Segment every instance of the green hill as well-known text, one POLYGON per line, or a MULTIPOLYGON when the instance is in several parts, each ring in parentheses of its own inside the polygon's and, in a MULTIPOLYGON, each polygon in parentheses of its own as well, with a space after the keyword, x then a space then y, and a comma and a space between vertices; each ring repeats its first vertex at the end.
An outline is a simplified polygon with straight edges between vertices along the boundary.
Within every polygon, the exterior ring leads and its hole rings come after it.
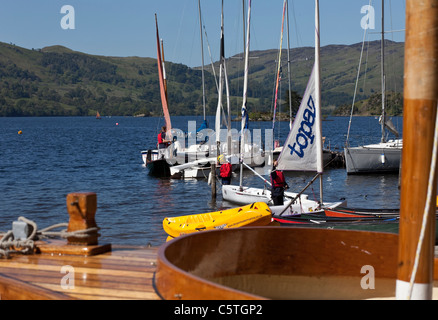
MULTIPOLYGON (((330 45, 321 48, 321 90, 323 110, 324 114, 336 114, 336 109, 345 105, 351 106, 353 99, 362 43, 348 46, 342 45, 330 45)), ((249 94, 252 98, 253 107, 259 108, 272 100, 275 77, 277 50, 251 52, 249 83, 249 94)), ((360 75, 356 97, 356 101, 365 100, 377 93, 381 93, 380 41, 374 41, 366 45, 363 56, 360 75)), ((386 87, 388 92, 402 93, 403 85, 404 43, 385 41, 385 51, 386 87)), ((304 48, 292 49, 290 53, 291 61, 291 74, 292 90, 302 96, 306 87, 314 61, 314 48, 304 48)), ((240 61, 236 58, 229 59, 227 65, 229 77, 235 88, 239 88, 237 82, 242 72, 239 68, 240 61)), ((288 90, 287 75, 287 54, 285 50, 282 54, 282 91, 288 90)), ((237 92, 232 90, 233 94, 237 92)), ((284 92, 281 97, 285 96, 284 92)))
MULTIPOLYGON (((0 42, 0 116, 31 116, 92 115, 99 111, 101 115, 134 115, 143 114, 147 116, 161 115, 161 108, 156 59, 135 57, 113 57, 89 55, 60 46, 55 46, 31 50, 0 42)), ((325 115, 331 113, 338 107, 351 103, 353 95, 361 44, 347 46, 326 46, 321 49, 322 79, 322 98, 325 115)), ((201 73, 200 68, 190 68, 184 65, 166 62, 166 70, 168 81, 169 109, 172 115, 202 115, 202 106, 201 73)), ((277 50, 251 51, 248 100, 250 110, 260 112, 269 111, 272 105, 275 77, 277 50)), ((300 48, 291 50, 292 89, 300 95, 303 94, 313 63, 313 48, 300 48)), ((366 69, 367 82, 359 87, 357 100, 367 99, 374 93, 380 92, 380 42, 370 42, 369 46, 367 64, 362 66, 366 69)), ((389 91, 395 85, 397 92, 402 92, 403 76, 403 60, 404 44, 387 41, 386 48, 387 76, 387 87, 389 91)), ((240 114, 243 80, 243 61, 237 56, 227 60, 232 108, 235 115, 240 114)), ((217 99, 216 85, 209 67, 206 67, 206 93, 208 114, 215 114, 217 99)), ((287 58, 286 51, 283 55, 282 69, 281 102, 287 87, 287 58)))

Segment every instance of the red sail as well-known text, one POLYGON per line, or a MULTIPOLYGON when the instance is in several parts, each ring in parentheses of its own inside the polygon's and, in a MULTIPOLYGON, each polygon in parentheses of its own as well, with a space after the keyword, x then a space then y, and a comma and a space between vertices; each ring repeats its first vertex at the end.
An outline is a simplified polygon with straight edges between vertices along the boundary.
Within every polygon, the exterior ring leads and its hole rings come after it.
POLYGON ((157 17, 155 14, 156 24, 157 46, 157 60, 159 77, 160 91, 163 111, 166 124, 167 132, 172 128, 171 125, 170 115, 168 109, 168 104, 166 92, 165 88, 164 75, 163 68, 163 64, 161 56, 160 43, 158 27, 157 17))

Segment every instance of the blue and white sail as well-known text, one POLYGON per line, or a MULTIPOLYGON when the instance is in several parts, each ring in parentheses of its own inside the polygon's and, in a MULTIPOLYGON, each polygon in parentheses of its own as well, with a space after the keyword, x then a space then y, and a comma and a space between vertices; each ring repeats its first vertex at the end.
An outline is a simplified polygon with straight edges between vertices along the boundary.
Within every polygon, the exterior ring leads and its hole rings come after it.
POLYGON ((305 92, 291 129, 278 160, 278 164, 277 168, 281 170, 306 171, 313 171, 322 172, 322 167, 318 161, 320 153, 322 154, 322 148, 320 126, 320 115, 317 111, 318 106, 315 94, 315 67, 313 69, 305 92))

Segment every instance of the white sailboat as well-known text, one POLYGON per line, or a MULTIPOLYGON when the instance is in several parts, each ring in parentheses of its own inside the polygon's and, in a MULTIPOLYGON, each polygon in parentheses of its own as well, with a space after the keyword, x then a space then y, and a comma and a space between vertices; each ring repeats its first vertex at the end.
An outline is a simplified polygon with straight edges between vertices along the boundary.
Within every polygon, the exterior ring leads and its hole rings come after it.
MULTIPOLYGON (((160 39, 159 35, 157 15, 155 13, 156 30, 157 52, 157 60, 159 80, 160 92, 161 99, 163 111, 165 119, 166 127, 166 139, 170 140, 171 131, 172 127, 171 122, 168 106, 167 87, 164 66, 164 55, 162 55, 162 50, 160 50, 160 39)), ((149 170, 149 174, 153 176, 160 177, 168 177, 170 174, 168 161, 167 163, 166 159, 166 155, 169 155, 168 150, 164 149, 159 150, 147 150, 141 152, 143 161, 145 165, 149 170)))
MULTIPOLYGON (((315 201, 309 200, 307 195, 300 193, 285 192, 286 201, 284 205, 280 206, 274 206, 271 197, 271 192, 265 188, 256 188, 244 187, 242 181, 242 173, 240 177, 240 185, 230 185, 222 186, 222 195, 224 200, 240 204, 244 204, 258 201, 262 201, 268 203, 272 211, 273 215, 293 215, 302 213, 319 211, 324 206, 335 207, 344 203, 339 202, 335 203, 323 203, 322 198, 322 175, 323 171, 321 121, 320 104, 320 73, 319 50, 319 8, 316 8, 315 15, 316 30, 315 35, 315 64, 300 107, 289 135, 284 147, 278 159, 278 169, 283 170, 290 170, 317 171, 318 173, 311 183, 319 176, 321 189, 320 193, 321 197, 320 201, 315 201)), ((246 71, 244 85, 244 100, 242 108, 242 133, 245 126, 246 102, 247 75, 248 76, 246 71)), ((250 19, 248 16, 247 47, 245 66, 245 71, 248 70, 249 32, 249 25, 250 19)), ((243 166, 242 160, 240 165, 243 166)), ((265 183, 270 183, 265 180, 265 183)))
MULTIPOLYGON (((402 139, 398 139, 398 133, 395 129, 390 119, 387 119, 385 108, 385 80, 384 57, 384 0, 382 0, 382 13, 381 66, 382 112, 379 121, 381 125, 381 139, 380 143, 371 144, 355 147, 350 147, 348 139, 349 139, 350 124, 348 130, 346 146, 344 149, 345 161, 347 174, 374 173, 399 172, 403 143, 402 139), (386 128, 396 135, 396 139, 386 140, 386 128)), ((350 123, 351 125, 351 116, 350 123)))
MULTIPOLYGON (((231 124, 231 109, 229 96, 229 89, 225 56, 223 1, 222 0, 221 23, 221 35, 220 39, 221 43, 219 65, 219 80, 217 84, 218 96, 218 101, 215 120, 215 134, 211 134, 207 143, 203 145, 193 145, 186 149, 182 149, 177 152, 183 152, 195 161, 171 167, 171 177, 194 178, 204 178, 208 176, 209 165, 204 164, 216 162, 216 157, 222 154, 234 165, 238 165, 239 143, 238 139, 232 139, 231 124), (226 90, 226 97, 227 107, 224 111, 223 100, 223 96, 224 86, 226 90), (221 131, 226 131, 226 140, 221 137, 221 131), (215 144, 209 144, 213 141, 212 137, 215 137, 215 144)), ((264 165, 264 154, 260 147, 257 143, 251 142, 247 139, 243 149, 243 160, 252 167, 264 165)), ((201 31, 201 45, 203 44, 202 31, 202 24, 200 0, 198 0, 199 12, 201 31)))
MULTIPOLYGON (((171 177, 174 178, 181 178, 185 179, 198 178, 207 178, 210 170, 210 164, 217 160, 213 157, 216 154, 213 152, 212 157, 209 157, 212 150, 208 144, 194 144, 186 148, 175 148, 176 152, 181 152, 189 159, 195 159, 194 161, 170 167, 171 177)), ((201 2, 198 0, 198 6, 200 29, 200 34, 202 65, 201 71, 202 75, 203 108, 203 122, 200 129, 196 134, 197 137, 202 132, 202 128, 206 129, 208 126, 206 118, 205 82, 204 77, 204 50, 202 26, 201 2)))
MULTIPOLYGON (((162 95, 163 107, 166 123, 168 140, 173 140, 173 142, 165 151, 161 153, 156 150, 152 150, 142 151, 142 157, 144 164, 148 166, 151 162, 151 159, 155 160, 159 160, 162 164, 158 175, 163 176, 161 167, 165 167, 165 171, 164 176, 176 178, 203 178, 207 176, 210 169, 210 163, 216 160, 208 157, 210 152, 209 145, 204 143, 190 145, 188 148, 183 147, 178 139, 185 141, 185 135, 179 130, 172 130, 170 122, 170 118, 167 106, 167 90, 163 48, 161 52, 158 45, 158 58, 160 82, 160 87, 162 87, 162 95), (177 139, 172 139, 175 135, 177 139), (187 163, 187 159, 192 162, 187 163)), ((203 112, 204 120, 200 129, 208 127, 206 118, 204 68, 202 22, 200 0, 198 0, 200 27, 201 48, 202 56, 202 80, 203 102, 203 112)), ((158 25, 157 23, 157 44, 158 42, 158 25)))

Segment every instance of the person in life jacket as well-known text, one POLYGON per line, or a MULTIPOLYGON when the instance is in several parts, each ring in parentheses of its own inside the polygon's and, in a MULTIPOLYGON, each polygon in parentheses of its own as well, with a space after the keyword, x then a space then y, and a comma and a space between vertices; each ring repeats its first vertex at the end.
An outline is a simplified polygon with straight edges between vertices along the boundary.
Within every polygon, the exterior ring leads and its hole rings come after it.
POLYGON ((170 144, 171 142, 170 140, 166 140, 166 126, 163 126, 161 129, 161 130, 157 137, 158 141, 158 149, 163 149, 167 148, 170 144))
POLYGON ((222 164, 221 165, 220 170, 220 176, 222 181, 222 185, 228 185, 231 183, 232 173, 232 166, 227 160, 224 156, 225 155, 220 155, 218 158, 218 163, 222 164))
POLYGON ((274 205, 283 205, 284 203, 284 193, 285 189, 289 188, 282 171, 276 169, 278 162, 274 161, 273 165, 273 169, 270 176, 271 178, 272 189, 271 190, 271 197, 273 201, 274 205))

